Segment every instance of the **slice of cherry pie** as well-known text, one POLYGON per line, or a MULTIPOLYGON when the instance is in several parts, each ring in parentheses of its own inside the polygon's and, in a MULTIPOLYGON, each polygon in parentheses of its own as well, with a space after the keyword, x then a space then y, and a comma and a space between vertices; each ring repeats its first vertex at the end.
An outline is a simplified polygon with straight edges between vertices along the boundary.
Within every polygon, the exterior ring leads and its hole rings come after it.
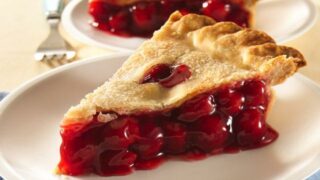
POLYGON ((267 113, 273 96, 271 86, 280 83, 293 74, 306 63, 302 55, 295 49, 276 45, 273 39, 263 32, 243 28, 231 22, 217 22, 205 16, 191 14, 183 16, 176 11, 169 19, 163 27, 155 33, 151 40, 146 41, 122 66, 110 80, 84 98, 79 105, 73 107, 66 113, 61 125, 62 144, 60 149, 61 160, 58 166, 58 173, 73 175, 79 175, 89 173, 95 173, 103 176, 122 175, 130 173, 135 169, 152 169, 168 158, 198 159, 214 154, 236 152, 243 150, 261 147, 272 143, 279 135, 266 123, 267 113))
POLYGON ((154 31, 160 28, 168 18, 170 14, 177 10, 184 14, 193 13, 206 15, 218 21, 232 21, 243 27, 249 27, 252 23, 252 16, 254 7, 256 0, 89 0, 89 12, 94 18, 92 25, 104 31, 110 32, 110 33, 123 36, 142 36, 147 37, 151 36, 154 31))

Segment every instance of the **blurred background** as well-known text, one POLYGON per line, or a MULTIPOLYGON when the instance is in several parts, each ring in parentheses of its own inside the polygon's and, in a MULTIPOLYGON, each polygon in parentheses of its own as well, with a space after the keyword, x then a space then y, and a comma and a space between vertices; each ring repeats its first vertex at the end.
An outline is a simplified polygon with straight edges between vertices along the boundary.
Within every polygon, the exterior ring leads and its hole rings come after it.
MULTIPOLYGON (((45 38, 48 34, 49 28, 45 19, 43 11, 43 0, 21 0, 17 1, 7 0, 2 0, 0 8, 0 17, 2 17, 0 28, 0 90, 5 91, 10 91, 15 88, 20 84, 33 77, 51 69, 47 64, 36 62, 33 56, 35 51, 39 45, 45 38)), ((285 43, 302 51, 308 61, 309 65, 301 70, 302 73, 320 84, 320 22, 318 18, 312 28, 298 37, 285 43)), ((114 52, 113 50, 97 48, 81 43, 75 38, 68 35, 63 28, 60 28, 63 36, 77 51, 77 59, 106 54, 114 52)), ((315 0, 319 9, 320 5, 319 0, 315 0)))

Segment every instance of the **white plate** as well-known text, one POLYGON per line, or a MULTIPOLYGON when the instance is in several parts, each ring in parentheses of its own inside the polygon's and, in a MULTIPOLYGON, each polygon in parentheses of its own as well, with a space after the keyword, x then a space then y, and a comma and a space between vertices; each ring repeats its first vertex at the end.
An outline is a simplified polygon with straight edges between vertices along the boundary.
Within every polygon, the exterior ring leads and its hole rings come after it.
MULTIPOLYGON (((283 43, 292 39, 300 35, 312 27, 317 17, 318 11, 317 6, 310 0, 262 0, 257 4, 256 28, 264 31, 270 34, 279 43, 283 43)), ((112 35, 98 30, 90 26, 89 23, 91 17, 87 12, 87 0, 72 0, 65 9, 62 16, 62 25, 70 35, 82 42, 95 46, 116 50, 135 50, 146 39, 140 38, 124 38, 112 35)))
MULTIPOLYGON (((82 97, 110 77, 127 57, 126 53, 111 56, 94 58, 58 68, 25 84, 5 98, 0 107, 0 175, 9 180, 22 179, 42 180, 57 179, 62 178, 51 173, 59 159, 59 151, 60 137, 58 131, 59 122, 69 106, 77 104, 82 97)), ((229 154, 219 155, 195 162, 171 161, 167 162, 157 169, 152 171, 138 171, 128 176, 107 178, 122 180, 128 179, 137 180, 143 179, 148 180, 169 180, 182 179, 186 180, 225 179, 302 179, 316 170, 320 165, 320 135, 319 131, 320 123, 320 88, 300 75, 296 75, 285 83, 275 88, 278 97, 268 120, 273 127, 280 132, 280 138, 274 143, 264 148, 242 152, 237 154, 229 154)), ((84 179, 101 179, 95 175, 84 179)))

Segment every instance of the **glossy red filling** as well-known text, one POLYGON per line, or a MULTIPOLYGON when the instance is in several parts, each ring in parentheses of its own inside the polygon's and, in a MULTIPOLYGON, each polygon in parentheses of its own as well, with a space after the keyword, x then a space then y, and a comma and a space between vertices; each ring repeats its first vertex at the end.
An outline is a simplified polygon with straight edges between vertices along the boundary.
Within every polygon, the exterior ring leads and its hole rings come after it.
POLYGON ((92 25, 97 28, 110 33, 122 36, 138 36, 147 37, 151 36, 153 32, 162 26, 168 18, 170 14, 177 10, 178 10, 183 14, 194 13, 206 15, 218 21, 232 21, 243 27, 249 27, 250 13, 245 9, 243 0, 161 0, 145 2, 144 1, 124 6, 120 6, 98 0, 89 2, 89 12, 94 18, 92 25))
POLYGON ((129 174, 135 169, 152 169, 156 167, 165 160, 169 158, 187 159, 188 160, 201 159, 210 155, 220 153, 233 153, 243 150, 261 147, 271 143, 279 136, 266 122, 266 113, 271 95, 269 87, 265 81, 256 79, 241 82, 223 87, 206 93, 201 94, 185 102, 179 107, 172 109, 168 109, 162 112, 148 112, 127 116, 118 115, 117 119, 106 123, 99 121, 99 115, 108 113, 97 113, 89 124, 76 124, 62 127, 61 134, 62 138, 62 142, 60 150, 61 156, 61 160, 58 167, 61 173, 71 175, 80 175, 89 173, 93 173, 104 176, 123 175, 129 174))
POLYGON ((177 65, 159 64, 150 68, 150 70, 146 72, 141 82, 142 84, 147 83, 157 82, 164 87, 169 88, 170 88, 181 83, 189 78, 190 78, 191 74, 192 74, 188 66, 183 64, 177 65))

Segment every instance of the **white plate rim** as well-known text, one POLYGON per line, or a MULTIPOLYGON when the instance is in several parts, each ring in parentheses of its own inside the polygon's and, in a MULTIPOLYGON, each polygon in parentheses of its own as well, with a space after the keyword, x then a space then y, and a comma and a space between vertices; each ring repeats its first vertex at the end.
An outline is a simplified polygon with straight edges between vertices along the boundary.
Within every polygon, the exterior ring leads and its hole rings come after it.
MULTIPOLYGON (((119 46, 103 43, 92 38, 85 33, 80 30, 74 25, 72 15, 71 17, 72 12, 79 4, 83 2, 83 0, 74 0, 69 2, 62 13, 61 22, 63 28, 67 33, 69 35, 75 38, 81 42, 85 44, 86 44, 97 47, 107 49, 118 51, 126 51, 131 52, 134 50, 132 49, 131 49, 119 46)), ((288 35, 281 38, 277 41, 278 43, 283 44, 296 38, 302 35, 311 29, 311 28, 316 22, 318 18, 319 14, 319 12, 317 4, 312 0, 303 0, 309 8, 311 13, 310 16, 311 19, 306 20, 303 26, 288 35)), ((265 0, 260 3, 266 3, 270 1, 276 1, 274 0, 265 0)), ((143 39, 145 38, 140 38, 143 39)))
POLYGON ((91 38, 85 34, 80 31, 73 23, 72 16, 71 17, 72 12, 76 6, 80 4, 83 0, 74 0, 69 2, 63 11, 61 18, 61 24, 64 30, 70 35, 74 37, 81 42, 89 45, 98 47, 102 48, 107 49, 118 51, 123 51, 130 52, 134 51, 134 50, 117 46, 110 45, 108 44, 102 43, 91 38))
MULTIPOLYGON (((132 53, 128 52, 119 52, 121 53, 116 53, 108 55, 105 55, 87 58, 80 61, 69 64, 67 64, 42 74, 22 84, 11 92, 9 95, 0 102, 0 116, 4 112, 11 102, 12 102, 21 94, 33 86, 45 80, 50 77, 67 70, 88 64, 102 61, 106 61, 111 58, 120 58, 129 56, 132 53)), ((301 169, 292 174, 291 178, 297 177, 306 178, 312 175, 320 169, 320 150, 318 155, 317 155, 301 169)), ((13 179, 17 178, 22 180, 23 178, 15 172, 13 167, 10 166, 2 155, 0 150, 0 167, 1 165, 0 172, 2 177, 8 179, 13 179)), ((319 93, 320 93, 320 85, 313 81, 309 78, 299 73, 293 76, 302 82, 319 93)), ((1 118, 0 121, 1 124, 1 118)))
MULTIPOLYGON (((306 20, 302 26, 293 32, 292 32, 286 36, 283 37, 278 40, 279 41, 277 42, 282 44, 292 40, 302 35, 311 29, 311 27, 315 24, 319 17, 319 12, 317 4, 312 0, 304 0, 304 1, 309 8, 311 13, 309 17, 312 18, 307 20, 306 20)), ((260 3, 262 4, 271 1, 277 1, 275 0, 265 0, 260 3)))

